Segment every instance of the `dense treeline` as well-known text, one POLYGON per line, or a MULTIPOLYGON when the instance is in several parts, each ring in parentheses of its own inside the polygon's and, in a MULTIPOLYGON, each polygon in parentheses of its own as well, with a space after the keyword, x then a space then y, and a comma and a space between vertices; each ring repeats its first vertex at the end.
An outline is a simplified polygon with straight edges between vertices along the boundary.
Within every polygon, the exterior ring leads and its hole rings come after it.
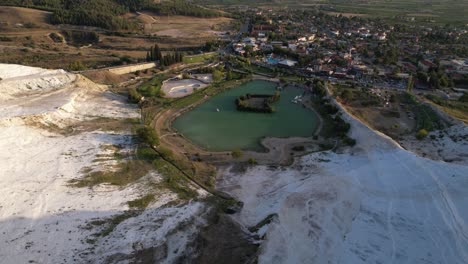
POLYGON ((163 56, 161 50, 157 44, 156 45, 151 47, 146 56, 146 61, 150 62, 155 61, 159 61, 161 66, 169 66, 173 64, 182 62, 183 60, 183 55, 182 53, 177 51, 170 53, 167 54, 163 56))
POLYGON ((175 0, 173 1, 162 2, 161 4, 153 4, 147 5, 144 9, 152 11, 157 13, 160 15, 179 15, 199 17, 207 18, 212 17, 217 17, 221 16, 221 13, 208 9, 199 6, 182 0, 175 0))
POLYGON ((127 12, 147 10, 155 12, 160 15, 180 15, 200 17, 217 17, 222 15, 218 12, 204 8, 197 5, 180 0, 166 1, 159 3, 149 0, 0 0, 0 5, 21 6, 48 10, 53 12, 50 22, 54 24, 67 24, 99 27, 112 30, 124 30, 135 29, 137 25, 120 16, 127 12))
POLYGON ((183 58, 183 55, 179 52, 174 52, 163 56, 162 60, 160 60, 161 67, 162 66, 169 66, 173 64, 182 62, 183 58))
POLYGON ((163 58, 160 47, 156 44, 155 45, 151 47, 149 51, 147 53, 146 59, 148 62, 153 61, 159 61, 163 59, 163 58))
POLYGON ((64 10, 55 11, 51 18, 50 22, 53 24, 67 24, 89 26, 99 27, 107 29, 117 30, 121 30, 123 29, 127 30, 136 28, 136 25, 123 18, 120 17, 115 14, 114 15, 91 11, 84 10, 80 9, 81 10, 63 11, 64 10))

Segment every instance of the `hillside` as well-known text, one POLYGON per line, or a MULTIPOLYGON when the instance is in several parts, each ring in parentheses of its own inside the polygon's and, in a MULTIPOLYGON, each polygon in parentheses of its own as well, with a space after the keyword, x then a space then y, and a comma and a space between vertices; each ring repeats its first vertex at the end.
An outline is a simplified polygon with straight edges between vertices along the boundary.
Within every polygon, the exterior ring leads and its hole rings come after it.
POLYGON ((50 18, 50 22, 54 24, 65 24, 91 26, 112 30, 129 30, 136 29, 138 26, 130 22, 122 16, 126 13, 145 10, 154 12, 160 15, 181 15, 199 17, 220 17, 221 13, 187 2, 180 0, 163 1, 159 3, 147 0, 122 1, 120 0, 92 0, 78 1, 69 0, 63 1, 47 0, 43 1, 35 0, 30 1, 10 0, 0 0, 0 6, 16 6, 34 8, 47 10, 53 12, 50 18))
POLYGON ((0 16, 1 22, 6 23, 12 24, 25 23, 29 23, 34 24, 40 26, 45 26, 48 22, 52 13, 47 11, 37 10, 27 8, 15 7, 2 7, 0 10, 0 16))
POLYGON ((0 203, 0 255, 3 263, 115 263, 119 260, 131 262, 140 257, 140 250, 157 248, 161 255, 155 257, 155 261, 163 260, 170 264, 186 253, 186 249, 195 238, 197 228, 204 225, 204 218, 207 208, 202 202, 181 202, 175 193, 161 186, 162 176, 154 170, 140 170, 145 166, 140 163, 140 168, 131 172, 141 177, 126 184, 107 183, 88 187, 78 187, 74 182, 94 172, 119 170, 120 166, 134 162, 135 139, 131 132, 133 124, 138 124, 139 116, 137 107, 126 103, 126 98, 109 92, 105 86, 98 85, 79 75, 68 73, 62 70, 49 70, 18 65, 0 64, 0 149, 0 175, 2 199, 0 203), (142 200, 151 191, 155 192, 153 199, 146 202, 142 200))
POLYGON ((0 11, 0 61, 4 63, 27 65, 36 67, 57 68, 63 68, 69 70, 96 68, 100 68, 144 61, 147 51, 157 43, 165 51, 171 51, 177 49, 192 53, 199 51, 207 42, 217 39, 220 32, 225 32, 232 29, 232 19, 224 17, 214 17, 206 18, 180 15, 162 16, 152 11, 130 12, 117 16, 131 25, 136 25, 132 32, 111 31, 101 28, 66 24, 54 25, 50 20, 54 12, 30 8, 6 6, 1 6, 0 11))

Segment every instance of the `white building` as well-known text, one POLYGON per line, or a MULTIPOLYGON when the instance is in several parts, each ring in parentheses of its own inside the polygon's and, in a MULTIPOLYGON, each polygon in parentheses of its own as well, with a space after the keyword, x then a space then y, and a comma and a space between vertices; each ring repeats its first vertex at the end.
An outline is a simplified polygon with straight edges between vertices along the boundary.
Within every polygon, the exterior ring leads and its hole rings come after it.
POLYGON ((281 60, 281 61, 277 63, 280 65, 290 67, 294 67, 297 63, 297 61, 295 61, 286 59, 285 60, 281 60))

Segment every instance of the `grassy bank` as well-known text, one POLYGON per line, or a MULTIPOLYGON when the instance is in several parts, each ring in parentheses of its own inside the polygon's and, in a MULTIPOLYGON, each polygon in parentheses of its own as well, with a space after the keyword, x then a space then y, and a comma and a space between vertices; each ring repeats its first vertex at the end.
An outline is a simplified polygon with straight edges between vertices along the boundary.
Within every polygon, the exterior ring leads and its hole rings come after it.
POLYGON ((468 102, 464 102, 460 100, 456 101, 457 100, 450 100, 444 99, 438 96, 432 95, 427 95, 426 98, 430 100, 434 105, 451 116, 452 116, 462 121, 467 124, 468 124, 468 102))
POLYGON ((217 56, 218 54, 215 52, 210 52, 212 53, 207 53, 196 55, 190 56, 186 56, 183 58, 183 62, 188 64, 191 63, 197 63, 204 62, 213 58, 217 56))

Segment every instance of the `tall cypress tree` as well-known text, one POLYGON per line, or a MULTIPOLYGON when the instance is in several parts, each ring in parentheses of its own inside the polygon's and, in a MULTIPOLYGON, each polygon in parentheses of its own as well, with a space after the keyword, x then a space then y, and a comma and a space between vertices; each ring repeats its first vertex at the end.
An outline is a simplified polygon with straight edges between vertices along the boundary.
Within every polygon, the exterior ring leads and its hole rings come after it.
POLYGON ((155 53, 153 45, 150 49, 150 60, 153 61, 154 59, 154 51, 155 53))
POLYGON ((155 44, 154 48, 155 56, 154 60, 160 60, 160 62, 163 58, 161 51, 158 45, 159 44, 155 44))
POLYGON ((180 62, 182 62, 182 54, 178 51, 176 51, 175 56, 175 61, 179 63, 180 62))
POLYGON ((147 62, 151 61, 150 53, 151 52, 147 51, 146 56, 146 60, 147 62))
POLYGON ((179 61, 182 62, 183 61, 183 57, 184 57, 182 52, 179 52, 179 61))
POLYGON ((172 64, 177 63, 177 59, 176 52, 173 52, 171 55, 171 60, 172 64))

